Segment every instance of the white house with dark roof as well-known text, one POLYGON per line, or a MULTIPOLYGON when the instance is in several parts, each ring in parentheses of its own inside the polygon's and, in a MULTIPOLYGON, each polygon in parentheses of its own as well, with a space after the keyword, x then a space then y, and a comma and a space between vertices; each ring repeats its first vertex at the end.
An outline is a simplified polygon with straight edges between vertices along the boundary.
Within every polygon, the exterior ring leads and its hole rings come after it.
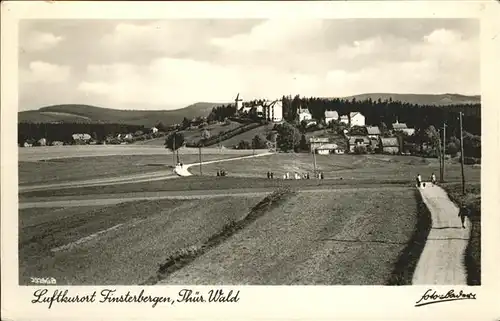
POLYGON ((361 112, 351 112, 350 115, 350 126, 365 126, 365 116, 360 113, 361 112))
POLYGON ((324 116, 325 117, 325 121, 327 124, 335 120, 336 122, 339 118, 339 115, 337 111, 325 111, 324 116))
POLYGON ((283 105, 281 100, 277 100, 269 103, 266 103, 263 107, 264 113, 264 117, 268 120, 274 122, 281 122, 283 119, 283 105))
POLYGON ((312 115, 309 111, 308 109, 304 109, 300 108, 298 111, 298 114, 299 122, 302 122, 304 120, 310 120, 312 119, 312 115))

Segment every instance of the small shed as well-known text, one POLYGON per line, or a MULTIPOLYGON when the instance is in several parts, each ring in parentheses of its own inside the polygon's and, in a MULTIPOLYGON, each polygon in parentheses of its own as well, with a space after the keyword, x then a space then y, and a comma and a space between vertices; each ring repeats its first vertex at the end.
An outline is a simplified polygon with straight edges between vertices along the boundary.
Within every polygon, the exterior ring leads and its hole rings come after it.
POLYGON ((374 138, 378 140, 381 134, 379 127, 375 126, 366 126, 367 133, 369 138, 374 138))
POLYGON ((318 146, 316 149, 317 154, 323 155, 334 154, 338 149, 338 145, 333 143, 329 143, 318 146))
POLYGON ((380 146, 382 153, 389 154, 398 154, 400 150, 400 145, 399 141, 397 137, 391 137, 387 138, 380 138, 380 146))

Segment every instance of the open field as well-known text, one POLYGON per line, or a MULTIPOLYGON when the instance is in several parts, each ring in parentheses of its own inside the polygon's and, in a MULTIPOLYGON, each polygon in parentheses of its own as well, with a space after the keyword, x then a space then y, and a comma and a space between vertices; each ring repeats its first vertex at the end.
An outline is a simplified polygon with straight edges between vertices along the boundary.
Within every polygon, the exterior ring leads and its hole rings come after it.
MULTIPOLYGON (((386 284, 392 275, 396 261, 413 233, 416 225, 416 201, 414 191, 405 187, 389 189, 375 188, 368 190, 339 189, 334 192, 292 193, 279 205, 264 211, 252 222, 242 230, 237 230, 221 243, 203 254, 196 257, 194 261, 171 275, 160 273, 167 283, 179 284, 183 282, 201 284, 228 283, 251 284, 386 284)), ((157 277, 161 265, 167 264, 173 256, 199 249, 230 225, 245 218, 263 197, 220 197, 196 200, 167 200, 132 202, 111 206, 96 206, 65 208, 41 208, 21 210, 19 228, 20 282, 25 285, 31 276, 52 275, 61 284, 141 284, 157 277)))
MULTIPOLYGON (((327 179, 361 179, 384 180, 402 180, 413 181, 419 172, 424 179, 430 176, 433 172, 438 176, 439 172, 439 164, 437 159, 427 159, 411 156, 365 155, 346 155, 316 155, 316 167, 318 171, 322 171, 327 179)), ((209 164, 204 166, 205 173, 215 173, 218 169, 223 168, 232 176, 245 177, 266 177, 267 171, 273 171, 276 177, 280 177, 287 172, 312 173, 314 169, 313 160, 313 155, 304 153, 296 154, 279 153, 273 155, 218 164, 209 164)), ((448 182, 460 179, 460 165, 451 162, 446 165, 446 172, 445 177, 448 182)), ((465 172, 470 181, 480 181, 480 168, 466 165, 465 172)), ((196 174, 194 168, 192 174, 196 174)))
POLYGON ((232 148, 237 145, 240 141, 244 140, 245 141, 251 142, 253 138, 257 135, 258 135, 262 136, 265 140, 266 135, 270 132, 271 132, 274 125, 275 124, 269 123, 271 124, 261 126, 250 130, 223 141, 219 144, 228 148, 232 148))
POLYGON ((417 217, 416 212, 417 208, 414 190, 402 188, 398 191, 389 192, 373 190, 369 192, 337 191, 333 193, 316 193, 310 194, 298 193, 292 196, 281 205, 273 209, 219 246, 196 259, 189 265, 167 276, 161 283, 166 284, 264 284, 279 285, 302 284, 384 285, 391 277, 396 261, 414 231, 417 217))
MULTIPOLYGON (((79 157, 44 160, 36 162, 18 162, 19 178, 19 185, 75 181, 87 179, 119 176, 120 175, 142 173, 152 173, 156 172, 161 173, 173 172, 172 160, 172 153, 163 155, 131 155, 88 157, 79 157)), ((202 160, 206 161, 234 157, 234 155, 226 154, 202 154, 202 160)), ((199 162, 199 158, 198 154, 183 154, 181 150, 180 155, 180 160, 185 163, 199 162)))
MULTIPOLYGON (((18 148, 18 157, 20 162, 40 161, 41 160, 81 157, 86 157, 136 155, 164 155, 172 157, 172 152, 162 146, 149 146, 132 144, 130 145, 83 145, 61 146, 38 147, 26 148, 18 148)), ((248 150, 216 149, 212 148, 202 148, 202 154, 241 155, 247 155, 253 152, 248 150)), ((179 155, 192 154, 198 154, 198 148, 190 148, 184 147, 179 149, 179 155)))
POLYGON ((205 200, 190 200, 186 201, 172 200, 134 202, 114 206, 37 209, 21 210, 19 214, 19 240, 20 284, 27 284, 30 277, 43 277, 50 276, 57 279, 58 284, 103 284, 140 284, 156 274, 159 266, 174 252, 203 243, 211 236, 219 232, 226 224, 240 219, 262 198, 233 198, 227 197, 205 200))

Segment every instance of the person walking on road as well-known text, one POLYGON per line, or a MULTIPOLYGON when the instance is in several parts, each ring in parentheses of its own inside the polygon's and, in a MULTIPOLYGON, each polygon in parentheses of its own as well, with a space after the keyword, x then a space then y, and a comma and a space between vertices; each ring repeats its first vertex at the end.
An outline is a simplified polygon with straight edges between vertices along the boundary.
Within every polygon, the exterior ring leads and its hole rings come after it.
POLYGON ((434 173, 432 173, 431 178, 431 182, 433 186, 436 185, 436 177, 434 173))
POLYGON ((461 220, 462 228, 466 228, 465 225, 465 218, 468 217, 469 217, 469 209, 464 205, 463 204, 460 208, 458 216, 459 216, 461 220))
POLYGON ((420 189, 422 181, 421 179, 421 175, 419 174, 417 174, 416 180, 417 184, 417 188, 418 186, 420 189))
POLYGON ((267 178, 270 179, 270 172, 268 170, 267 174, 267 178))

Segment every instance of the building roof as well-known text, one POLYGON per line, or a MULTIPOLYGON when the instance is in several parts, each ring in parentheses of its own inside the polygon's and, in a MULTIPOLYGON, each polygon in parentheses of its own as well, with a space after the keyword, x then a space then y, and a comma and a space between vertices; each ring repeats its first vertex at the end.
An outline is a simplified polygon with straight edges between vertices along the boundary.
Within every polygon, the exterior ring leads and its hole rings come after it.
POLYGON ((351 118, 359 115, 362 116, 364 116, 359 112, 351 112, 350 115, 351 118))
POLYGON ((364 143, 369 144, 370 142, 369 138, 366 136, 350 136, 349 139, 349 143, 351 144, 355 144, 357 140, 362 140, 364 143))
POLYGON ((325 118, 338 118, 338 116, 339 116, 337 111, 325 111, 324 116, 325 114, 325 118))
POLYGON ((404 129, 408 128, 406 124, 407 123, 401 123, 397 122, 392 124, 394 130, 404 129))
POLYGON ((397 137, 390 137, 388 138, 381 138, 381 143, 383 147, 399 147, 399 142, 397 137))
POLYGON ((413 128, 402 128, 404 129, 399 129, 403 132, 411 136, 412 135, 415 133, 415 129, 413 128))
POLYGON ((91 136, 88 134, 80 134, 76 133, 78 134, 73 134, 72 137, 74 140, 79 140, 77 139, 83 140, 87 140, 91 139, 91 136))
POLYGON ((329 142, 329 138, 327 137, 311 137, 309 140, 309 142, 314 143, 327 143, 329 142))
POLYGON ((368 135, 380 135, 381 133, 379 127, 375 126, 366 126, 366 128, 368 135))
POLYGON ((338 148, 338 145, 333 143, 328 143, 326 144, 321 145, 315 149, 319 150, 334 150, 338 148))

